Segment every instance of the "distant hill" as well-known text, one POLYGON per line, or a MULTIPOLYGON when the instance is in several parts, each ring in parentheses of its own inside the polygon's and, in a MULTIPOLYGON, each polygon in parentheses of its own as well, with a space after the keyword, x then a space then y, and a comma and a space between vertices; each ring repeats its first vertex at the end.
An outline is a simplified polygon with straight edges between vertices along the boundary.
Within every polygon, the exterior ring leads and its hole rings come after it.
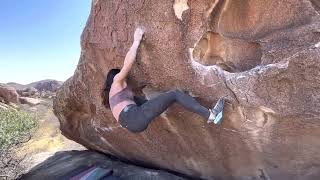
POLYGON ((15 88, 17 90, 21 90, 28 87, 26 86, 28 85, 23 85, 18 83, 12 82, 6 84, 8 85, 15 88))
POLYGON ((54 92, 59 88, 60 88, 63 83, 64 82, 60 81, 49 79, 45 79, 47 80, 43 80, 35 82, 25 85, 13 82, 8 83, 6 84, 13 87, 17 90, 22 90, 26 88, 32 87, 35 88, 40 91, 50 91, 54 92))

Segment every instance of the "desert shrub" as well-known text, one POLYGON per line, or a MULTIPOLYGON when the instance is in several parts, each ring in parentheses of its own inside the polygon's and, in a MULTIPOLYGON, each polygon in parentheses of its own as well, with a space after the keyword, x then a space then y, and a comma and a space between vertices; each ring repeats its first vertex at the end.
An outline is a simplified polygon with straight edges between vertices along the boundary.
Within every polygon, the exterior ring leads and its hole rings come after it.
POLYGON ((18 144, 27 136, 29 136, 32 129, 36 127, 37 123, 37 122, 36 118, 32 115, 28 113, 22 111, 6 110, 0 110, 0 152, 3 151, 13 145, 18 144))

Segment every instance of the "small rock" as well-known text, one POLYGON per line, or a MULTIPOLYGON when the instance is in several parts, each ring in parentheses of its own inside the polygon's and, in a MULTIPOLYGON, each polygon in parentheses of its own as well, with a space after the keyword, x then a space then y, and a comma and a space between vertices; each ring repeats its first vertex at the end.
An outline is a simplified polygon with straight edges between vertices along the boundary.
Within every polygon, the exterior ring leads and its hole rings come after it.
POLYGON ((16 104, 11 103, 7 104, 3 103, 0 102, 0 110, 12 110, 17 111, 18 107, 16 104))
POLYGON ((5 104, 0 102, 0 110, 8 110, 8 106, 5 104))
POLYGON ((36 96, 34 95, 38 94, 38 90, 36 88, 32 87, 27 87, 29 88, 26 88, 22 90, 18 90, 18 93, 21 95, 19 96, 27 97, 36 96))
POLYGON ((23 104, 27 104, 33 106, 40 104, 42 101, 43 100, 27 97, 20 97, 19 99, 22 105, 23 104))

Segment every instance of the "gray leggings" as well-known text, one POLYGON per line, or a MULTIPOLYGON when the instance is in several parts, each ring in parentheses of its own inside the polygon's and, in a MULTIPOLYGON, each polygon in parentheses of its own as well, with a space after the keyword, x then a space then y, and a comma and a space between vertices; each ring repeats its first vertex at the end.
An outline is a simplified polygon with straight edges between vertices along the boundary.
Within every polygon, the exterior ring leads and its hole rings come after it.
POLYGON ((119 118, 119 122, 121 126, 126 128, 132 132, 136 133, 144 131, 148 126, 151 121, 162 113, 170 106, 175 102, 181 105, 186 109, 190 111, 198 114, 207 120, 209 118, 210 112, 209 110, 198 103, 194 98, 187 94, 179 90, 173 90, 161 94, 155 98, 147 101, 141 102, 141 99, 139 99, 137 105, 133 104, 126 107, 121 111, 119 118))

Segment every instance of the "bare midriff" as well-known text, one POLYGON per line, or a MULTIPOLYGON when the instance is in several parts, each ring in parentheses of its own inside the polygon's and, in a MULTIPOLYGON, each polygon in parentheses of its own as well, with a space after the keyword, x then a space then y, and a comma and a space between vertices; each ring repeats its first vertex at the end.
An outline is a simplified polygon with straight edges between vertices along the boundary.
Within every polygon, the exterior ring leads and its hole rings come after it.
MULTIPOLYGON (((127 99, 125 99, 119 102, 115 105, 112 108, 111 106, 112 113, 116 120, 119 121, 119 116, 121 112, 126 106, 131 104, 135 104, 134 100, 129 98, 127 99)), ((109 102, 112 97, 116 95, 122 91, 126 88, 127 88, 127 83, 125 82, 124 84, 116 83, 112 84, 111 89, 110 87, 109 98, 109 102)), ((132 93, 131 90, 130 92, 132 93)), ((133 94, 132 95, 133 97, 133 94)))

